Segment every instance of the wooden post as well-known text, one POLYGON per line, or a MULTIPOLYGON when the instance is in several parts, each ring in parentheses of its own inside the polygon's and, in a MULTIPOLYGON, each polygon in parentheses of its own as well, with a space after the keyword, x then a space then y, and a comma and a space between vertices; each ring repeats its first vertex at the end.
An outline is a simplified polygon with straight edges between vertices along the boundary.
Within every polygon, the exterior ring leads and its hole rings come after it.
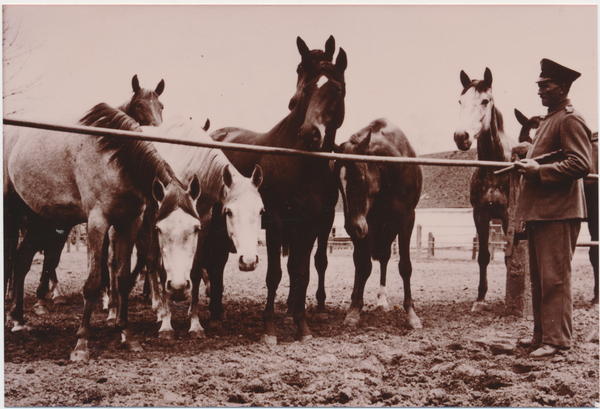
POLYGON ((435 239, 432 233, 430 232, 429 231, 428 238, 428 257, 432 257, 435 256, 435 249, 434 247, 435 243, 435 239))
POLYGON ((416 251, 416 259, 420 261, 421 259, 421 243, 422 231, 422 227, 419 223, 417 226, 416 246, 417 250, 416 251))
POLYGON ((80 240, 80 225, 76 225, 74 229, 75 231, 75 244, 76 252, 80 251, 79 250, 80 240))
POLYGON ((519 175, 516 170, 512 170, 510 177, 509 218, 509 225, 507 234, 508 238, 507 248, 505 254, 507 258, 507 276, 506 287, 505 310, 505 315, 514 315, 527 318, 532 317, 531 287, 529 272, 529 257, 528 244, 524 234, 524 224, 515 220, 516 207, 518 202, 519 190, 519 175), (515 243, 515 237, 519 240, 515 243))

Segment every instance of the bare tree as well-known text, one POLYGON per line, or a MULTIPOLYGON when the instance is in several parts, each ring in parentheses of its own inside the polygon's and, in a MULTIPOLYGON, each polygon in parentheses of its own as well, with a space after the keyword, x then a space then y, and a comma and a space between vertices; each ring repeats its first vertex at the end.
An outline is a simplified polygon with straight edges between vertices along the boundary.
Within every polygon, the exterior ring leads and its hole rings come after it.
POLYGON ((3 50, 3 102, 5 109, 4 115, 9 116, 15 114, 24 110, 23 99, 18 97, 22 97, 41 83, 42 75, 33 78, 29 78, 24 73, 24 68, 26 67, 33 50, 32 46, 24 46, 18 42, 21 25, 20 20, 15 24, 7 15, 6 5, 2 7, 3 23, 3 36, 2 40, 3 50))

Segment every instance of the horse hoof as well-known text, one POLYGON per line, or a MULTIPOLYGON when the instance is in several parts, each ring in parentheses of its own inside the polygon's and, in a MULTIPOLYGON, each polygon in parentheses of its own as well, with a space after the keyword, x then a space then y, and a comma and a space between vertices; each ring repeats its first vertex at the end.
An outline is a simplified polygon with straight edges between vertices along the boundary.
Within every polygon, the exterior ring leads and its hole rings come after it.
POLYGON ((39 316, 49 314, 49 312, 47 308, 43 305, 39 304, 37 304, 34 306, 34 310, 35 314, 39 316))
POLYGON ((389 306, 385 305, 377 305, 376 310, 376 312, 379 312, 384 313, 389 311, 389 306))
POLYGON ((108 318, 107 321, 107 325, 111 327, 115 327, 116 325, 116 320, 117 322, 116 318, 108 318))
POLYGON ((30 329, 30 327, 24 324, 18 323, 16 320, 12 329, 11 332, 15 333, 19 333, 27 331, 31 330, 30 329))
POLYGON ((268 345, 277 345, 277 337, 275 336, 264 334, 262 334, 261 337, 261 342, 268 345))
POLYGON ((134 352, 138 352, 143 351, 142 347, 138 341, 127 341, 122 343, 121 342, 120 348, 127 351, 134 352))
POLYGON ((416 318, 417 319, 413 319, 409 320, 408 324, 411 329, 421 329, 423 328, 420 319, 416 318))
POLYGON ((81 362, 88 361, 89 359, 89 351, 85 350, 75 350, 71 352, 70 356, 70 360, 76 362, 81 362))
POLYGON ((473 306, 471 312, 481 312, 485 311, 485 309, 486 305, 484 301, 476 301, 473 306))
POLYGON ((53 299, 54 306, 55 305, 64 305, 68 302, 66 302, 66 298, 63 296, 58 296, 53 299))
POLYGON ((204 339, 206 338, 205 331, 203 330, 199 330, 197 331, 190 331, 189 334, 190 338, 195 339, 204 339))
POLYGON ((313 336, 309 334, 310 335, 303 335, 298 337, 297 340, 301 342, 307 341, 313 338, 313 336))
POLYGON ((165 330, 167 331, 163 331, 159 332, 159 338, 162 339, 174 340, 175 336, 175 331, 173 330, 165 330))

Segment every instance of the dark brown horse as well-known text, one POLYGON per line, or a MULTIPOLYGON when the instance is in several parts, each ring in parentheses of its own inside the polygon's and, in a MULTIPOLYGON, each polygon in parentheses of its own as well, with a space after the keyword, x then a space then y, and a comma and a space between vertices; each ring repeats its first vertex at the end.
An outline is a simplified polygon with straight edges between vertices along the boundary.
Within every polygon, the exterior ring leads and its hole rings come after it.
MULTIPOLYGON (((499 161, 511 161, 512 150, 516 144, 504 132, 502 115, 495 105, 492 90, 492 72, 486 67, 483 80, 471 80, 465 72, 461 70, 460 77, 463 88, 460 98, 460 107, 459 124, 454 134, 454 140, 460 150, 468 150, 475 139, 477 140, 477 154, 478 160, 499 161)), ((489 224, 491 219, 501 219, 503 231, 507 233, 508 217, 508 202, 510 186, 508 174, 494 175, 494 169, 485 167, 478 167, 472 175, 470 190, 470 201, 473 208, 473 216, 479 240, 479 248, 478 261, 480 272, 480 277, 477 300, 474 304, 472 311, 479 311, 483 310, 488 286, 487 281, 487 269, 490 259, 490 253, 488 248, 489 236, 489 224)))
MULTIPOLYGON (((410 241, 415 219, 415 209, 420 198, 423 177, 421 167, 417 165, 397 164, 383 164, 367 162, 336 161, 336 172, 343 201, 345 218, 345 229, 353 241, 354 249, 355 278, 351 304, 345 320, 348 325, 358 324, 364 303, 363 299, 365 284, 371 273, 372 265, 371 258, 380 262, 380 289, 378 295, 378 308, 387 310, 386 274, 393 241, 398 235, 400 260, 398 266, 404 285, 404 308, 407 313, 408 325, 412 328, 422 328, 421 322, 414 310, 410 284, 412 269, 410 258, 410 241)), ((403 157, 416 157, 415 152, 403 132, 396 126, 385 119, 377 119, 351 137, 348 142, 343 143, 340 148, 341 153, 363 155, 403 157)))
MULTIPOLYGON (((323 222, 332 216, 337 195, 329 160, 300 157, 287 157, 253 153, 226 151, 226 155, 243 175, 250 176, 256 163, 263 169, 263 182, 260 188, 266 212, 262 223, 266 231, 268 262, 267 275, 268 297, 264 315, 265 326, 262 341, 268 343, 277 343, 277 333, 274 321, 274 304, 275 296, 282 274, 280 258, 282 247, 285 255, 289 250, 288 269, 292 290, 290 305, 298 329, 296 337, 301 341, 313 337, 306 322, 305 311, 306 291, 309 279, 310 256, 313 246, 323 227, 323 222)), ((305 77, 301 92, 289 115, 266 134, 262 134, 237 128, 226 128, 218 130, 211 135, 214 140, 312 151, 333 152, 336 131, 343 123, 345 88, 344 74, 347 64, 346 53, 340 48, 335 65, 325 60, 317 65, 312 62, 307 49, 299 46, 305 77)), ((220 319, 222 315, 221 296, 222 288, 217 288, 223 264, 227 259, 230 246, 220 240, 216 229, 217 221, 213 219, 211 230, 215 225, 214 240, 206 240, 212 246, 205 246, 204 263, 211 279, 211 319, 220 319)))
MULTIPOLYGON (((79 124, 89 126, 140 131, 140 126, 159 126, 162 122, 163 105, 158 98, 164 90, 164 80, 161 80, 154 91, 146 89, 140 87, 138 78, 135 74, 132 80, 133 95, 130 100, 115 109, 104 103, 99 104, 94 107, 80 120, 79 124)), ((56 275, 56 269, 59 263, 61 254, 69 234, 70 230, 54 229, 40 249, 44 254, 44 260, 40 282, 36 293, 38 300, 33 310, 39 315, 47 313, 46 300, 48 294, 51 290, 54 294, 52 299, 55 304, 62 304, 66 302, 56 275)), ((4 159, 5 197, 5 223, 7 227, 5 231, 5 283, 9 280, 13 270, 12 266, 18 240, 18 229, 26 230, 26 220, 18 209, 22 207, 18 199, 7 195, 6 189, 10 184, 6 167, 8 157, 12 146, 5 144, 4 159), (11 205, 14 200, 16 205, 11 205)))
MULTIPOLYGON (((599 194, 598 185, 598 179, 584 179, 584 188, 588 215, 587 222, 590 235, 593 241, 599 241, 599 205, 598 198, 599 194)), ((519 142, 525 142, 532 143, 535 136, 536 129, 539 127, 542 116, 535 116, 528 118, 515 108, 515 115, 518 121, 522 126, 519 137, 519 142)), ((598 305, 599 299, 599 251, 598 246, 590 246, 589 253, 589 258, 594 270, 595 285, 594 288, 594 296, 591 302, 598 305)), ((592 146, 593 168, 592 173, 598 174, 598 134, 596 131, 592 138, 592 146)))

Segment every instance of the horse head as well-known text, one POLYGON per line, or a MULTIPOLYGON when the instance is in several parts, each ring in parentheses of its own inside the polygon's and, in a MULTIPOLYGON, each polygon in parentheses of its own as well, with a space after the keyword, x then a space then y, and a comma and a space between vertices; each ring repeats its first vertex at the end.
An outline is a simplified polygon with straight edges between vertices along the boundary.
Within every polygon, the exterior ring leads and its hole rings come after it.
POLYGON ((258 237, 261 225, 261 217, 264 212, 264 206, 260 195, 258 191, 263 179, 262 169, 257 164, 249 180, 238 173, 232 174, 228 164, 223 171, 223 179, 224 185, 222 214, 225 219, 228 235, 232 242, 239 257, 239 270, 244 271, 254 271, 259 262, 258 251, 258 237))
POLYGON ((483 80, 471 80, 465 72, 461 70, 460 77, 463 88, 459 101, 460 106, 459 117, 459 123, 454 134, 454 139, 458 148, 465 151, 470 148, 474 140, 478 138, 481 133, 489 129, 492 122, 493 103, 492 86, 492 75, 490 69, 486 68, 483 80))
POLYGON ((520 131, 519 138, 519 142, 527 142, 532 143, 536 132, 540 124, 541 120, 541 116, 535 116, 528 118, 517 109, 515 109, 514 112, 516 117, 518 121, 522 127, 520 131))
POLYGON ((344 119, 345 109, 344 100, 346 92, 344 74, 347 64, 347 57, 345 51, 340 48, 335 64, 324 62, 320 63, 318 67, 314 67, 309 63, 302 63, 306 76, 298 102, 292 112, 299 113, 299 117, 303 117, 303 122, 298 131, 299 139, 305 149, 310 150, 320 150, 331 151, 334 145, 335 133, 342 124, 344 119))
POLYGON ((158 99, 164 90, 165 82, 161 80, 154 91, 146 89, 140 87, 137 75, 132 78, 132 85, 134 94, 131 100, 122 106, 122 110, 137 121, 142 126, 160 126, 162 122, 162 113, 164 106, 158 99))
MULTIPOLYGON (((367 216, 373 204, 376 194, 379 192, 381 183, 381 176, 376 164, 367 162, 343 161, 336 162, 336 173, 338 177, 339 187, 342 195, 345 217, 345 228, 347 232, 352 238, 359 239, 364 238, 368 232, 367 216)), ((347 154, 353 154, 364 155, 368 154, 371 140, 371 130, 369 129, 368 134, 362 138, 354 137, 340 146, 340 152, 347 154)))
POLYGON ((297 73, 298 75, 296 92, 289 102, 289 109, 292 111, 297 104, 302 92, 307 75, 307 71, 304 67, 306 66, 310 71, 314 71, 319 66, 321 62, 332 62, 333 56, 335 49, 335 40, 333 36, 330 36, 325 45, 325 51, 317 50, 319 49, 309 50, 305 42, 299 37, 297 37, 297 47, 302 57, 302 61, 297 68, 297 73))
POLYGON ((175 301, 184 300, 191 294, 192 286, 190 275, 200 229, 200 218, 196 209, 196 203, 200 195, 200 183, 195 176, 190 182, 187 188, 183 188, 177 181, 173 181, 165 188, 160 181, 155 180, 153 186, 153 196, 159 205, 157 216, 156 229, 162 262, 165 270, 166 278, 164 289, 168 297, 175 301))

